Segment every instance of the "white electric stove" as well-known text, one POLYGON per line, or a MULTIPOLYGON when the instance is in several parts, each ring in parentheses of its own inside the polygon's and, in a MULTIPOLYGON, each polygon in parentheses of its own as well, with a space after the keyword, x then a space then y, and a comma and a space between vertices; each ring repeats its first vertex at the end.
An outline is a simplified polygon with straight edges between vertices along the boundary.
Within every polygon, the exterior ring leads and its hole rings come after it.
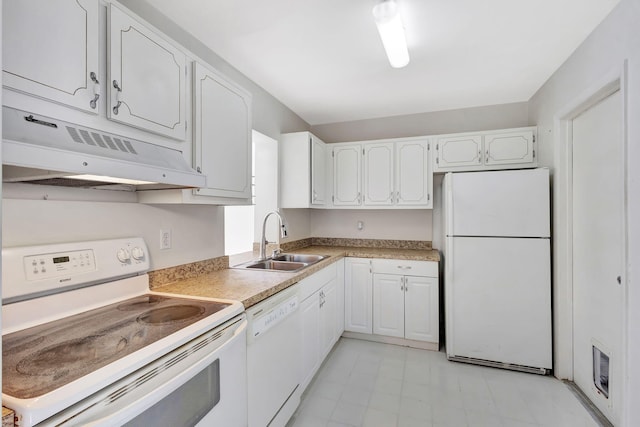
POLYGON ((2 372, 3 404, 15 411, 21 426, 70 425, 136 425, 173 426, 215 425, 242 426, 246 424, 246 321, 242 304, 235 301, 187 297, 149 292, 147 272, 150 264, 146 245, 141 238, 124 239, 9 248, 3 249, 2 298, 2 372))

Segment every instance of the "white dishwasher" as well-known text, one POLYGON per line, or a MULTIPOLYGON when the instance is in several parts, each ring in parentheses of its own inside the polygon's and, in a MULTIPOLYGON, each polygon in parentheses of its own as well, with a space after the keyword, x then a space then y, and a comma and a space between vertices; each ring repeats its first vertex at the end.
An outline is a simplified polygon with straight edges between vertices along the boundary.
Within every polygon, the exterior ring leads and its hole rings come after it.
POLYGON ((248 427, 284 427, 300 403, 300 393, 295 391, 299 388, 300 370, 300 347, 297 341, 300 331, 298 291, 298 285, 295 284, 247 310, 248 326, 247 340, 248 392, 248 427))

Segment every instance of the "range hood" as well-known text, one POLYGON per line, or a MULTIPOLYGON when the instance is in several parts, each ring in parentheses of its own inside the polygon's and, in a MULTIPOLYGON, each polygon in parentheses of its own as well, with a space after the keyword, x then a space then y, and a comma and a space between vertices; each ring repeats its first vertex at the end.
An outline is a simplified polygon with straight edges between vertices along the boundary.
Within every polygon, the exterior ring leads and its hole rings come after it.
POLYGON ((26 182, 36 184, 135 191, 155 189, 205 187, 206 178, 191 168, 180 151, 146 142, 18 110, 4 106, 3 111, 3 133, 2 156, 4 182, 26 182))

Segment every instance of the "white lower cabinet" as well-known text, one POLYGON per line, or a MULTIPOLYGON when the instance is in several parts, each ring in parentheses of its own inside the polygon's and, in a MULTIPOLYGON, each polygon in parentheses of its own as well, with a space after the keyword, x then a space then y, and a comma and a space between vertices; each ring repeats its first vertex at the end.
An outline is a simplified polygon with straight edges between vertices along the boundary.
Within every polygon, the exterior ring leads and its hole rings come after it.
POLYGON ((345 324, 344 331, 371 334, 372 332, 372 281, 371 260, 362 258, 346 258, 345 263, 345 324))
POLYGON ((335 263, 300 281, 301 317, 301 331, 300 342, 302 359, 301 363, 302 371, 300 377, 300 392, 304 391, 317 371, 324 359, 339 337, 338 330, 338 307, 340 303, 339 291, 340 287, 337 275, 338 265, 335 263))
POLYGON ((373 274, 373 334, 402 338, 419 341, 438 342, 438 279, 433 277, 405 276, 389 274, 373 274))
POLYGON ((437 349, 439 342, 439 297, 438 262, 377 259, 347 258, 345 264, 345 331, 429 343, 429 348, 437 349))

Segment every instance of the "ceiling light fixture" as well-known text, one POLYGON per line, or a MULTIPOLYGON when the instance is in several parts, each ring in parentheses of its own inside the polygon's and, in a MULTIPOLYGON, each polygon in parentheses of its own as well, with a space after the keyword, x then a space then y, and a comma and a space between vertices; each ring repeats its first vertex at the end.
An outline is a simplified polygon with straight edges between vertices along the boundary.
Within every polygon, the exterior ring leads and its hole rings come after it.
POLYGON ((373 7, 373 13, 376 24, 391 66, 395 68, 401 68, 405 66, 409 63, 409 55, 403 26, 398 6, 395 0, 384 0, 373 7))

